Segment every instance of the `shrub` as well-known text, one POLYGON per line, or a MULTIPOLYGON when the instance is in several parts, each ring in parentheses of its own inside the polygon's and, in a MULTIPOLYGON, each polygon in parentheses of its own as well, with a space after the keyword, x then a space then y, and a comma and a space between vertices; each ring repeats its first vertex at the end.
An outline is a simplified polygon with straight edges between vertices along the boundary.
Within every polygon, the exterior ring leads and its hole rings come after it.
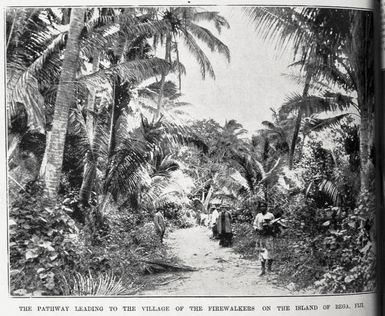
POLYGON ((12 203, 9 213, 10 237, 11 294, 58 294, 57 281, 57 273, 66 269, 73 269, 79 258, 76 250, 83 247, 78 235, 78 229, 73 221, 67 214, 70 210, 61 206, 53 207, 47 207, 47 202, 44 198, 43 185, 39 182, 32 182, 27 185, 25 191, 20 193, 19 199, 12 203))
POLYGON ((358 206, 353 210, 329 206, 322 208, 313 208, 310 199, 308 204, 302 203, 298 199, 299 204, 291 204, 295 211, 291 215, 291 225, 277 250, 280 275, 289 283, 296 282, 298 288, 315 287, 322 293, 344 293, 374 290, 375 282, 375 258, 372 229, 373 223, 374 197, 366 192, 359 200, 358 206))
POLYGON ((233 249, 241 254, 246 257, 256 257, 255 247, 256 243, 256 234, 251 224, 245 223, 235 223, 233 227, 234 240, 233 241, 233 249))

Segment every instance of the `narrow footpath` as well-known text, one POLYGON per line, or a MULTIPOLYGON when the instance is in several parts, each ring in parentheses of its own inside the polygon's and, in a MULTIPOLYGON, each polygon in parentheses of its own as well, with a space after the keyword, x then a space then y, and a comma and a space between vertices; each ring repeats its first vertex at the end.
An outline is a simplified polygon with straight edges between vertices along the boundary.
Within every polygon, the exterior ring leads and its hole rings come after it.
POLYGON ((294 294, 287 289, 280 287, 276 275, 272 273, 262 277, 257 276, 260 272, 260 266, 259 262, 254 261, 242 258, 230 248, 224 248, 219 246, 217 240, 210 240, 211 232, 205 227, 200 227, 196 226, 188 229, 180 229, 170 233, 165 241, 165 243, 173 255, 180 259, 182 263, 198 269, 192 272, 164 273, 149 276, 157 279, 150 288, 145 288, 137 295, 155 296, 159 295, 184 296, 268 296, 287 295, 294 294))

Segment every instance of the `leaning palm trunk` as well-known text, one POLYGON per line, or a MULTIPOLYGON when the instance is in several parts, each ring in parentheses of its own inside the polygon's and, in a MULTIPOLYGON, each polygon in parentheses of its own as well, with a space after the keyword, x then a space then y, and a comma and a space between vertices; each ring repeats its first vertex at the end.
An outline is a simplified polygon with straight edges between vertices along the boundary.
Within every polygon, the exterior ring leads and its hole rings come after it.
POLYGON ((116 84, 115 79, 114 77, 112 84, 112 101, 110 118, 109 137, 107 155, 108 158, 111 158, 114 149, 115 141, 115 127, 117 119, 116 116, 116 84))
POLYGON ((60 180, 61 172, 63 161, 64 146, 68 123, 69 111, 72 105, 76 102, 75 95, 75 79, 80 49, 80 35, 84 25, 84 19, 85 9, 81 8, 74 8, 71 12, 71 16, 69 33, 65 51, 62 69, 56 100, 53 120, 52 133, 49 141, 46 146, 47 156, 47 163, 45 175, 45 179, 46 191, 51 201, 55 201, 60 180))
MULTIPOLYGON (((296 145, 300 128, 302 117, 306 104, 304 104, 299 107, 295 124, 295 127, 292 139, 291 144, 289 155, 289 169, 292 169, 294 160, 295 150, 296 145)), ((304 100, 308 96, 308 92, 310 87, 310 83, 312 76, 310 71, 308 70, 306 77, 306 79, 304 88, 302 96, 304 100)))

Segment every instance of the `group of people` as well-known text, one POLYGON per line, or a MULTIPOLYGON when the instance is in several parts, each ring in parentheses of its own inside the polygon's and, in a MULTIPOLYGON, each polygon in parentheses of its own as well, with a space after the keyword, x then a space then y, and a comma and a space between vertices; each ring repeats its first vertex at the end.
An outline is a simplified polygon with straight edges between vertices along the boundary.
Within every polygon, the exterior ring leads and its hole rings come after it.
MULTIPOLYGON (((278 221, 271 212, 268 212, 266 204, 260 204, 259 207, 260 212, 257 213, 253 222, 253 227, 256 233, 256 248, 259 254, 259 259, 261 263, 261 276, 266 274, 266 271, 271 273, 274 256, 274 237, 276 234, 276 230, 278 221)), ((218 207, 214 206, 211 215, 210 225, 212 230, 212 238, 219 239, 219 245, 226 247, 231 246, 233 235, 231 225, 232 218, 228 208, 224 206, 218 207)))
POLYGON ((212 238, 219 239, 219 245, 224 247, 228 247, 232 245, 232 239, 233 235, 231 226, 232 218, 227 206, 223 206, 219 209, 218 207, 214 207, 211 216, 210 224, 212 231, 212 238))
MULTIPOLYGON (((272 265, 274 258, 274 237, 276 234, 277 224, 279 224, 279 219, 275 219, 274 215, 270 212, 268 212, 266 204, 260 204, 259 207, 260 212, 257 213, 253 222, 253 227, 256 233, 256 248, 259 254, 259 259, 261 263, 261 276, 272 271, 272 265)), ((213 239, 219 239, 219 245, 223 247, 228 247, 232 246, 232 242, 233 236, 231 224, 232 224, 232 217, 228 207, 224 205, 219 206, 214 206, 209 221, 213 239)), ((161 212, 157 211, 154 215, 155 230, 160 239, 162 244, 165 231, 165 221, 161 212)))

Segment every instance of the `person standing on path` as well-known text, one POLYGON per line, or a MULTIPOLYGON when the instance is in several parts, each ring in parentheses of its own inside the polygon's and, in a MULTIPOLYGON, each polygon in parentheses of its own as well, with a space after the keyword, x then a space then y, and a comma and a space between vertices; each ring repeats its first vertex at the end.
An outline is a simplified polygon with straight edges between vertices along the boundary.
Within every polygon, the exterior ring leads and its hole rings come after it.
POLYGON ((261 270, 260 277, 266 273, 266 264, 267 266, 267 271, 270 272, 272 271, 272 264, 274 257, 274 241, 273 222, 275 218, 273 214, 267 211, 267 207, 266 204, 261 204, 261 212, 257 214, 255 218, 253 223, 253 227, 257 233, 257 237, 256 246, 259 252, 259 259, 261 262, 261 270))
POLYGON ((219 215, 217 219, 217 228, 220 241, 219 244, 220 246, 227 247, 231 246, 232 242, 232 235, 233 237, 231 225, 232 218, 230 212, 228 211, 226 206, 222 206, 219 215))
POLYGON ((160 242, 163 243, 163 239, 165 232, 165 220, 163 215, 159 210, 155 213, 154 217, 154 221, 155 227, 156 232, 160 238, 160 242))
POLYGON ((212 237, 213 239, 217 239, 218 237, 217 220, 219 216, 219 213, 216 207, 214 207, 211 215, 210 224, 212 231, 212 237))

